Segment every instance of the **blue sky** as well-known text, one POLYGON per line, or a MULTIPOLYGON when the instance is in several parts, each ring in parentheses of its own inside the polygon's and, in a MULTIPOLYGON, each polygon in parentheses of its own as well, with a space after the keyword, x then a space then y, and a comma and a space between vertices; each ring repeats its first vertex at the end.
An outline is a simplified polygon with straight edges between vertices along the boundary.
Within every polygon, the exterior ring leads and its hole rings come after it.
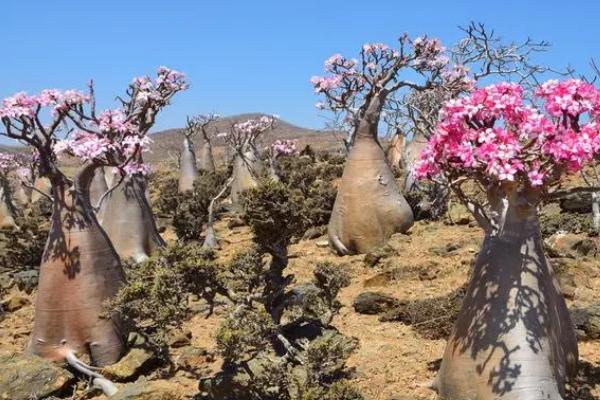
POLYGON ((590 57, 596 56, 600 59, 600 26, 596 22, 600 9, 600 1, 523 1, 505 0, 496 2, 436 0, 418 1, 258 0, 236 1, 144 0, 2 0, 0 83, 0 96, 4 97, 21 90, 35 92, 47 87, 83 89, 89 78, 95 78, 100 106, 113 106, 112 99, 123 91, 132 77, 153 72, 158 65, 165 65, 186 72, 192 84, 191 89, 176 98, 173 105, 159 117, 156 130, 183 126, 187 114, 215 111, 225 115, 247 112, 264 112, 278 114, 287 121, 306 127, 321 128, 325 121, 314 107, 319 98, 313 94, 309 78, 321 72, 324 59, 336 52, 355 57, 363 42, 393 42, 404 31, 415 37, 424 33, 438 37, 448 45, 461 38, 457 25, 466 25, 472 20, 481 21, 492 27, 506 39, 522 40, 528 37, 549 40, 553 45, 550 52, 537 58, 541 63, 561 67, 569 63, 586 73, 590 57))

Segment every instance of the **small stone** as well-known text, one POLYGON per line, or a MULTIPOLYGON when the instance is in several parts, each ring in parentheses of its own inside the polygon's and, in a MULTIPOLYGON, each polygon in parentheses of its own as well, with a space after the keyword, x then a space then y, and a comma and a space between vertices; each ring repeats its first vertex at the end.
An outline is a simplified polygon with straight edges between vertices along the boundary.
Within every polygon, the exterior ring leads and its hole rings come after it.
POLYGON ((315 244, 318 247, 324 248, 329 246, 329 244, 328 240, 322 240, 315 242, 315 244))
POLYGON ((29 298, 19 294, 15 294, 10 297, 3 303, 3 307, 6 311, 10 312, 14 312, 18 310, 27 305, 32 304, 29 298))
POLYGON ((181 331, 181 330, 177 332, 170 338, 169 342, 169 346, 173 348, 177 348, 189 345, 192 337, 192 332, 189 330, 185 330, 181 331))
POLYGON ((327 229, 327 226, 323 226, 311 227, 305 232, 302 238, 304 240, 310 240, 315 239, 325 234, 327 229))
POLYGON ((233 217, 228 221, 227 225, 229 229, 233 229, 233 228, 245 226, 245 224, 243 220, 241 218, 237 217, 233 217))
POLYGON ((384 312, 394 307, 397 303, 396 299, 380 292, 363 292, 354 300, 353 305, 356 312, 363 314, 374 315, 384 312))
POLYGON ((139 375, 146 369, 150 367, 152 363, 156 361, 155 355, 151 351, 140 348, 132 348, 120 361, 116 363, 103 368, 103 372, 106 376, 116 380, 126 380, 135 378, 139 375))
POLYGON ((25 400, 41 398, 45 398, 54 394, 58 394, 69 386, 74 377, 70 372, 60 366, 36 356, 14 355, 0 356, 0 399, 21 400, 25 400))
POLYGON ((382 257, 382 255, 378 253, 374 252, 370 252, 365 255, 364 260, 363 260, 366 265, 372 267, 376 265, 382 257))

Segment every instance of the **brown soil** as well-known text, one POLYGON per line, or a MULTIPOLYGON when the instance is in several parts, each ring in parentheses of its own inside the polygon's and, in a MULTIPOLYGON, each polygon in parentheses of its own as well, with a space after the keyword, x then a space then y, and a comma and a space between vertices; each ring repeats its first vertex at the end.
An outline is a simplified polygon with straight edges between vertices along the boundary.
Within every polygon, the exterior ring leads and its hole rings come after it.
MULTIPOLYGON (((431 400, 439 398, 426 386, 434 377, 444 349, 445 339, 427 339, 434 336, 421 329, 398 322, 381 322, 376 315, 362 315, 355 312, 352 306, 354 299, 363 291, 379 291, 405 301, 450 297, 466 283, 471 262, 478 252, 482 232, 476 227, 418 222, 407 235, 396 235, 389 241, 396 254, 385 257, 373 268, 363 262, 364 256, 335 256, 324 244, 324 238, 300 242, 291 246, 289 271, 294 273, 298 282, 309 280, 313 269, 318 261, 328 261, 351 268, 352 284, 341 292, 340 299, 344 306, 333 324, 344 333, 359 339, 361 347, 349 358, 349 365, 354 371, 354 380, 368 400, 416 399, 431 400)), ((0 324, 0 353, 22 351, 25 347, 31 330, 33 311, 31 304, 9 315, 0 324)), ((211 351, 215 350, 214 336, 223 310, 218 308, 210 318, 198 313, 185 325, 193 334, 192 345, 211 351)), ((600 266, 593 264, 584 269, 573 272, 576 287, 574 301, 583 306, 594 301, 600 282, 600 266)), ((220 221, 216 226, 222 248, 218 256, 225 260, 240 249, 251 245, 251 237, 247 227, 228 229, 226 221, 220 221)), ((581 358, 592 375, 597 375, 600 362, 600 341, 579 342, 581 358)), ((197 392, 197 378, 180 370, 167 382, 190 396, 197 392)), ((219 369, 220 360, 200 360, 197 369, 206 375, 219 369)), ((582 379, 589 387, 590 399, 600 398, 600 389, 590 376, 582 379)), ((447 323, 443 316, 438 316, 440 327, 447 323)), ((173 349, 174 359, 180 350, 173 349)), ((424 321, 435 326, 436 321, 424 321)), ((166 237, 173 237, 167 232, 166 237)))

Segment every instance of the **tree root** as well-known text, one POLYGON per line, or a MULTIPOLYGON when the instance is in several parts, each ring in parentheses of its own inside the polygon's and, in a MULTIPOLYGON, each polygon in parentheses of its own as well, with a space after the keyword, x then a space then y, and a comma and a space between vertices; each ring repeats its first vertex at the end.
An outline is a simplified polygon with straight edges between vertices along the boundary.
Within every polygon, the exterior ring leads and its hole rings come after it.
POLYGON ((95 368, 86 364, 77 358, 75 354, 71 351, 68 351, 65 356, 65 359, 68 363, 70 365, 78 371, 90 377, 93 385, 99 387, 107 397, 114 395, 118 390, 112 381, 104 377, 100 374, 94 371, 95 368))

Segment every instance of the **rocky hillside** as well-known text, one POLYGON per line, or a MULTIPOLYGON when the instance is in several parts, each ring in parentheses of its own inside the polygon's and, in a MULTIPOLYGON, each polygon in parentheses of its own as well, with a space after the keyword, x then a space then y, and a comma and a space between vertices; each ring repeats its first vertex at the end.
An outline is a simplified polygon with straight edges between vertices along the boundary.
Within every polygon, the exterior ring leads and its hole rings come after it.
MULTIPOLYGON (((278 120, 273 130, 266 133, 262 139, 261 144, 265 146, 277 139, 298 139, 298 148, 302 148, 308 144, 317 149, 332 151, 337 151, 342 149, 342 141, 343 135, 339 133, 329 131, 315 130, 299 127, 282 120, 278 120)), ((180 149, 183 138, 182 128, 160 131, 151 135, 154 142, 152 148, 152 153, 146 156, 146 160, 151 163, 164 162, 173 162, 180 149)), ((253 113, 248 113, 225 117, 213 124, 210 129, 213 133, 228 132, 230 128, 234 123, 240 122, 259 117, 265 114, 253 113)), ((218 162, 223 160, 226 153, 226 147, 222 138, 214 138, 213 144, 218 162)), ((200 140, 196 140, 196 148, 200 140)))

